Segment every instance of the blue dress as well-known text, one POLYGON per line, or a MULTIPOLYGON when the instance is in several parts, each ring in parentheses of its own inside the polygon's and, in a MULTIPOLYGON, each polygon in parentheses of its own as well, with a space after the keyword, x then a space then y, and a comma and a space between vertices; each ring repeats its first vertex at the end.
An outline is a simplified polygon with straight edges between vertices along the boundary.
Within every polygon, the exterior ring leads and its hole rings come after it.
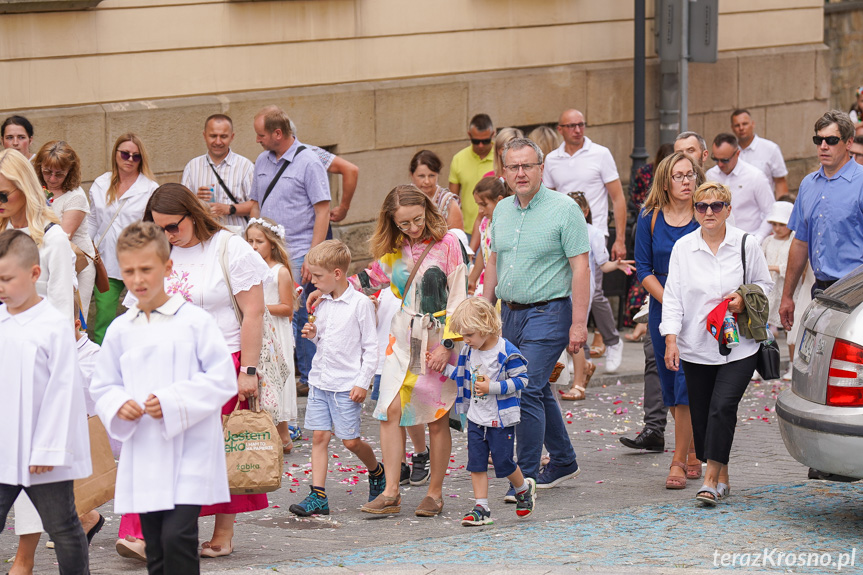
MULTIPOLYGON (((652 235, 650 228, 653 213, 642 209, 637 220, 635 251, 636 270, 639 281, 643 281, 647 276, 654 275, 663 287, 666 283, 671 252, 674 245, 680 238, 699 228, 699 225, 694 218, 683 227, 671 227, 665 220, 664 215, 660 210, 652 235)), ((688 396, 683 369, 676 372, 669 370, 665 367, 665 338, 658 333, 662 317, 662 305, 651 297, 649 308, 648 327, 653 347, 662 390, 663 402, 668 407, 679 405, 689 405, 688 396)))

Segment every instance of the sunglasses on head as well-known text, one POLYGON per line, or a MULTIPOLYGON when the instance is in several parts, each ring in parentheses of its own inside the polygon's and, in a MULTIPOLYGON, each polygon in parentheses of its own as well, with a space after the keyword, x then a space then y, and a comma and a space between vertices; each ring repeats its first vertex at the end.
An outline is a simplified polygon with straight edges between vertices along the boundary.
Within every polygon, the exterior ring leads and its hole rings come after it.
POLYGON ((492 142, 491 138, 481 139, 477 139, 471 138, 470 140, 473 145, 488 145, 492 142))
POLYGON ((166 225, 165 227, 161 227, 162 230, 170 234, 177 234, 179 231, 179 226, 185 219, 189 214, 187 213, 176 223, 166 225))
POLYGON ((826 142, 829 146, 833 146, 838 144, 841 140, 841 138, 836 136, 832 136, 824 137, 815 135, 817 136, 813 136, 813 141, 816 146, 821 146, 822 142, 826 142))
POLYGON ((718 201, 709 203, 703 202, 699 202, 695 203, 695 209, 698 213, 703 214, 707 213, 708 206, 714 214, 719 212, 723 210, 729 203, 718 201))
POLYGON ((123 150, 119 150, 119 154, 124 161, 129 161, 130 159, 134 162, 140 162, 143 156, 139 153, 131 153, 123 150))

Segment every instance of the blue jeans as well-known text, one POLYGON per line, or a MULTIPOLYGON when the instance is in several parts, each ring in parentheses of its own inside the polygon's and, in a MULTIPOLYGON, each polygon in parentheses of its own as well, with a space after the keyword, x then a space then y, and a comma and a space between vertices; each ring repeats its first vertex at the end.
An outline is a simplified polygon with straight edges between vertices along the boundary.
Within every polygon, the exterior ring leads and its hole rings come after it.
POLYGON ((23 487, 19 485, 0 484, 0 525, 5 526, 9 510, 22 489, 26 492, 39 514, 44 528, 54 543, 60 574, 89 574, 88 542, 78 517, 74 502, 73 481, 69 480, 23 487))
POLYGON ((556 362, 568 343, 572 317, 572 302, 568 299, 551 302, 543 306, 519 310, 510 310, 506 305, 502 304, 503 336, 517 347, 528 361, 528 384, 521 394, 521 420, 516 429, 518 464, 526 477, 537 478, 543 445, 548 451, 552 462, 559 466, 568 466, 576 460, 576 455, 567 432, 560 408, 553 395, 549 378, 556 362))
POLYGON ((316 349, 315 344, 301 336, 301 330, 308 320, 308 313, 306 309, 306 302, 308 294, 315 290, 315 286, 310 282, 307 284, 302 284, 301 270, 304 258, 299 258, 292 261, 292 270, 295 280, 303 285, 304 290, 299 299, 299 306, 294 314, 293 319, 294 338, 297 360, 297 373, 299 377, 299 382, 303 384, 308 384, 308 376, 316 349))

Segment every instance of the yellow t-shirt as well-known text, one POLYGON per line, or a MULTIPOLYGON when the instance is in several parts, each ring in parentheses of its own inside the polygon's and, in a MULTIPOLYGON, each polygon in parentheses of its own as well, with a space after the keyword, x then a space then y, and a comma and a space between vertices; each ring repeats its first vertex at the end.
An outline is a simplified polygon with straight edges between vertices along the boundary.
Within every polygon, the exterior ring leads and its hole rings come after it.
POLYGON ((493 162, 495 151, 494 146, 485 158, 481 158, 473 151, 472 146, 468 146, 454 155, 450 166, 449 183, 460 185, 460 194, 461 206, 464 222, 464 231, 469 234, 472 232, 478 209, 473 196, 473 190, 476 184, 483 178, 485 174, 494 170, 493 162))

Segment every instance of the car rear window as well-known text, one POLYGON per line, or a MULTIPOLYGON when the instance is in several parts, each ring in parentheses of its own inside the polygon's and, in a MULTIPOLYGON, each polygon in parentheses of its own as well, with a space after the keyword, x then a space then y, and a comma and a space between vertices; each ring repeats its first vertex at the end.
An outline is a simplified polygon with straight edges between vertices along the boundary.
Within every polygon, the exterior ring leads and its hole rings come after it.
POLYGON ((863 264, 824 291, 823 295, 826 300, 833 301, 844 305, 851 309, 855 308, 863 302, 863 264))

